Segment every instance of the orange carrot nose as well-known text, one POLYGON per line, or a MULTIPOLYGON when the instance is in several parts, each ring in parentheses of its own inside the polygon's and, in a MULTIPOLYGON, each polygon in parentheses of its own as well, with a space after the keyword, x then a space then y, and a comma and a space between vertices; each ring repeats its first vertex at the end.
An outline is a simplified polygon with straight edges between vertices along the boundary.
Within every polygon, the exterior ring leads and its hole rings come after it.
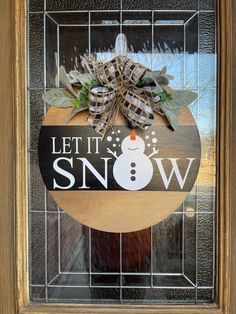
POLYGON ((131 141, 135 141, 136 139, 136 134, 134 129, 133 128, 130 134, 130 139, 131 141))

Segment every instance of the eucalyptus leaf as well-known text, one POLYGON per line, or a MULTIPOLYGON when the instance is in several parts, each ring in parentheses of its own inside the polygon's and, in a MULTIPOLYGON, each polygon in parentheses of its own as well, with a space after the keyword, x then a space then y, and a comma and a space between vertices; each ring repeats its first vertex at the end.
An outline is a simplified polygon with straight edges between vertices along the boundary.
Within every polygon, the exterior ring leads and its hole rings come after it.
POLYGON ((163 68, 161 71, 157 70, 158 71, 152 71, 152 73, 154 77, 159 77, 157 76, 163 75, 169 79, 167 80, 174 80, 174 76, 164 73, 163 72, 163 68))
POLYGON ((161 71, 161 74, 166 74, 167 72, 167 68, 168 67, 164 66, 161 71))
POLYGON ((90 85, 93 80, 96 80, 96 75, 92 73, 83 73, 83 74, 78 72, 78 73, 76 77, 76 78, 83 86, 86 82, 87 83, 90 85))
POLYGON ((163 102, 160 102, 160 106, 162 111, 165 115, 171 126, 175 131, 178 125, 178 115, 180 114, 180 110, 185 107, 187 106, 197 99, 197 94, 193 92, 189 91, 175 91, 172 95, 172 100, 168 100, 163 102))
POLYGON ((69 72, 69 75, 74 79, 76 79, 78 75, 79 73, 80 75, 80 72, 76 70, 73 70, 69 72))
POLYGON ((193 92, 189 91, 175 91, 172 95, 172 100, 166 101, 164 104, 165 108, 170 109, 175 109, 179 110, 189 105, 197 99, 197 94, 193 92))
POLYGON ((78 108, 74 107, 70 113, 65 117, 65 122, 69 122, 76 114, 82 111, 87 110, 88 107, 87 106, 85 107, 78 108))
POLYGON ((161 74, 155 78, 157 82, 161 85, 168 85, 169 84, 169 80, 167 76, 165 75, 161 75, 161 74))
POLYGON ((161 105, 161 109, 165 115, 165 116, 173 129, 174 130, 176 130, 178 126, 178 119, 179 111, 177 110, 170 110, 166 109, 163 105, 161 105))
POLYGON ((81 85, 78 79, 77 80, 77 75, 80 73, 76 70, 72 70, 74 71, 70 71, 68 75, 67 73, 67 75, 71 84, 81 85))
POLYGON ((155 76, 154 76, 153 72, 149 71, 148 70, 143 78, 143 80, 152 81, 155 83, 156 88, 154 89, 154 93, 159 94, 160 94, 163 90, 157 81, 155 76))
POLYGON ((64 66, 60 66, 59 71, 59 79, 60 81, 63 85, 64 86, 74 95, 77 96, 75 91, 74 90, 72 86, 65 70, 64 66))
POLYGON ((168 85, 169 83, 169 81, 172 77, 165 74, 161 74, 161 71, 159 74, 153 73, 153 77, 156 81, 158 84, 163 85, 168 85))
POLYGON ((50 90, 45 92, 42 97, 45 102, 49 105, 55 107, 66 108, 71 107, 74 105, 72 104, 73 98, 66 93, 65 92, 64 90, 58 89, 50 89, 50 90))
POLYGON ((85 73, 87 73, 92 74, 93 72, 91 68, 90 68, 87 60, 82 56, 80 56, 81 60, 81 64, 83 68, 85 73))

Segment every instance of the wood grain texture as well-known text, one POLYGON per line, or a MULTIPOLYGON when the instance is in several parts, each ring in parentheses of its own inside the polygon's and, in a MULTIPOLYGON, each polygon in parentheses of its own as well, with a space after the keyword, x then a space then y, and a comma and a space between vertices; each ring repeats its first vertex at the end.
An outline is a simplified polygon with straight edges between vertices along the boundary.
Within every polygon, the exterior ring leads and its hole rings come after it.
POLYGON ((25 305, 29 299, 29 286, 28 263, 28 193, 27 189, 28 183, 28 166, 27 153, 28 149, 27 145, 28 139, 28 119, 27 115, 28 111, 27 96, 26 56, 26 1, 19 1, 15 0, 15 45, 16 49, 15 56, 15 108, 16 122, 15 126, 16 140, 16 147, 15 162, 16 166, 15 183, 16 205, 15 214, 17 223, 15 229, 16 244, 15 248, 16 256, 15 260, 17 272, 16 271, 17 278, 15 284, 17 295, 16 301, 17 307, 17 311, 25 305))
POLYGON ((235 232, 235 227, 231 229, 231 221, 233 205, 232 202, 232 195, 230 187, 230 182, 233 177, 233 173, 231 171, 231 167, 236 161, 231 158, 230 151, 232 148, 232 115, 233 101, 232 97, 233 83, 232 59, 233 55, 232 44, 232 19, 233 15, 232 6, 232 1, 218 1, 218 120, 217 137, 218 141, 217 150, 217 170, 218 194, 217 205, 218 219, 217 238, 216 271, 217 278, 216 283, 218 288, 216 298, 221 310, 225 313, 235 314, 230 311, 230 302, 235 302, 230 297, 230 290, 231 278, 236 276, 236 274, 232 272, 230 260, 231 249, 230 246, 230 231, 235 232))
MULTIPOLYGON (((25 187, 26 181, 26 174, 25 169, 26 165, 25 152, 26 143, 25 108, 26 101, 25 94, 25 20, 26 10, 25 1, 15 0, 0 0, 0 13, 1 21, 0 36, 1 40, 0 51, 1 104, 2 108, 0 128, 1 139, 0 160, 1 179, 0 184, 1 193, 0 204, 0 314, 26 313, 43 314, 55 313, 60 314, 83 313, 129 313, 202 314, 206 313, 213 314, 236 314, 236 308, 236 268, 235 264, 236 256, 236 230, 235 226, 236 218, 236 196, 234 192, 236 185, 235 175, 236 171, 235 147, 236 129, 236 109, 232 101, 236 94, 235 54, 236 38, 232 39, 232 32, 233 28, 232 17, 236 15, 236 5, 234 0, 219 0, 219 13, 218 25, 219 45, 218 49, 219 55, 219 117, 218 138, 219 146, 218 153, 219 157, 218 162, 219 197, 218 204, 218 244, 217 258, 219 262, 217 266, 217 279, 219 308, 212 306, 170 306, 166 307, 160 306, 90 306, 82 305, 78 306, 72 305, 36 305, 28 304, 27 257, 27 229, 26 225, 27 209, 26 205, 27 191, 25 187), (17 132, 17 147, 24 146, 17 155, 18 175, 17 180, 15 179, 16 151, 16 144, 14 136, 17 132), (21 105, 18 109, 17 114, 18 128, 16 125, 13 112, 16 112, 17 105, 21 105), (18 182, 17 190, 13 190, 18 182), (17 205, 15 212, 15 196, 17 205), (15 232, 17 232, 17 237, 15 242, 15 232), (14 223, 16 218, 16 229, 14 223), (17 272, 17 281, 15 276, 17 272)), ((234 30, 236 27, 234 18, 234 30)))
POLYGON ((0 89, 1 99, 0 145, 0 230, 0 314, 11 314, 15 313, 15 286, 14 284, 16 279, 15 274, 15 235, 15 217, 14 213, 15 203, 15 153, 15 115, 14 108, 15 100, 14 77, 14 57, 15 53, 14 36, 14 1, 6 1, 0 0, 0 22, 1 20, 0 35, 1 40, 0 49, 0 79, 1 85, 0 89))
POLYGON ((102 314, 111 314, 109 313, 124 314, 226 314, 213 305, 208 306, 204 305, 200 306, 171 306, 173 305, 165 306, 155 306, 157 305, 150 306, 140 305, 134 306, 130 305, 126 306, 122 305, 121 306, 105 305, 93 305, 89 307, 81 305, 80 306, 70 305, 55 306, 51 305, 47 306, 38 305, 34 305, 30 304, 27 308, 21 310, 20 314, 49 314, 53 313, 60 314, 78 314, 82 313, 93 314, 97 313, 102 314))
MULTIPOLYGON (((65 123, 65 117, 71 112, 71 108, 67 108, 61 109, 62 108, 51 107, 49 111, 48 111, 43 123, 45 125, 88 125, 87 119, 88 113, 87 111, 84 111, 74 117, 69 122, 65 123)), ((188 108, 184 108, 181 112, 179 117, 178 118, 179 125, 195 125, 195 122, 191 113, 189 109, 188 108)), ((168 123, 166 119, 161 116, 157 114, 154 115, 153 125, 168 125, 168 123)), ((116 117, 115 123, 118 125, 126 125, 127 123, 122 114, 118 114, 116 117)))
POLYGON ((174 208, 179 208, 183 201, 189 193, 187 192, 155 192, 151 191, 145 192, 140 191, 134 192, 135 191, 129 192, 129 196, 127 196, 127 191, 111 191, 107 192, 95 191, 71 191, 63 192, 58 191, 54 192, 50 192, 52 196, 62 209, 65 209, 68 214, 81 223, 102 231, 111 232, 132 232, 142 230, 158 223, 168 217, 173 211, 173 203, 175 206, 174 208), (147 203, 147 195, 152 201, 147 203), (96 199, 96 206, 93 205, 96 199), (132 197, 130 196, 132 192, 132 197))
MULTIPOLYGON (((230 157, 230 169, 231 175, 230 182, 230 186, 231 194, 230 192, 231 212, 231 240, 230 238, 231 246, 230 250, 231 252, 231 268, 230 273, 231 271, 230 296, 230 314, 236 313, 236 252, 236 233, 235 229, 236 215, 236 179, 235 181, 236 173, 236 113, 236 108, 235 104, 236 96, 236 21, 235 17, 236 11, 236 1, 232 1, 232 10, 234 18, 232 20, 232 31, 233 29, 232 38, 232 46, 231 48, 232 54, 231 58, 232 62, 231 67, 232 65, 232 84, 233 82, 232 91, 232 101, 234 105, 232 103, 232 122, 231 137, 231 141, 230 148, 231 146, 230 157)), ((228 79, 231 80, 230 76, 228 79)), ((231 38, 229 36, 229 41, 231 38)))

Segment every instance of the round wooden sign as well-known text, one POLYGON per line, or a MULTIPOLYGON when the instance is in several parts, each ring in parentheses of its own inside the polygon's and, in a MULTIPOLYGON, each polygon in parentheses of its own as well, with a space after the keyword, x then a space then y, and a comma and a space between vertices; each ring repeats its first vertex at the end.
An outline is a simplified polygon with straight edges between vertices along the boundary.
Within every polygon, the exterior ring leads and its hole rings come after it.
POLYGON ((190 111, 186 108, 182 110, 179 119, 179 126, 176 131, 170 130, 165 120, 156 113, 153 125, 144 131, 137 129, 131 130, 121 114, 117 116, 114 127, 101 139, 87 121, 87 112, 78 113, 69 123, 65 122, 65 118, 72 109, 64 109, 50 108, 45 118, 39 137, 39 165, 44 182, 57 204, 76 220, 83 224, 99 230, 110 232, 130 232, 144 229, 163 220, 179 207, 191 190, 197 177, 200 163, 201 147, 198 129, 190 111))

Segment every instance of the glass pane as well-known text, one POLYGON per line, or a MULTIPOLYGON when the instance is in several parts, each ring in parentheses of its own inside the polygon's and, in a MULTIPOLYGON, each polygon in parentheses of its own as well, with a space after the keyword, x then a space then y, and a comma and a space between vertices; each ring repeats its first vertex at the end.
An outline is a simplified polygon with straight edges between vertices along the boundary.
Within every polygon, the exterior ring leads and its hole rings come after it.
POLYGON ((29 258, 30 298, 32 302, 64 303, 161 304, 202 304, 215 302, 215 238, 216 220, 215 216, 216 130, 216 41, 215 0, 141 1, 108 0, 104 1, 52 0, 42 1, 28 0, 28 77, 29 131, 28 135, 29 161, 29 258), (201 141, 201 165, 196 183, 184 202, 175 212, 158 224, 141 231, 129 233, 111 233, 95 230, 81 224, 65 213, 55 202, 45 188, 39 170, 37 152, 39 132, 48 108, 42 99, 42 94, 46 90, 57 86, 56 76, 60 65, 64 65, 67 72, 80 68, 80 55, 86 53, 101 61, 110 60, 115 54, 115 38, 121 32, 125 33, 128 40, 128 57, 152 70, 157 70, 166 65, 169 73, 176 77, 170 85, 176 90, 190 90, 198 93, 198 100, 191 104, 190 108, 199 130, 201 141))

